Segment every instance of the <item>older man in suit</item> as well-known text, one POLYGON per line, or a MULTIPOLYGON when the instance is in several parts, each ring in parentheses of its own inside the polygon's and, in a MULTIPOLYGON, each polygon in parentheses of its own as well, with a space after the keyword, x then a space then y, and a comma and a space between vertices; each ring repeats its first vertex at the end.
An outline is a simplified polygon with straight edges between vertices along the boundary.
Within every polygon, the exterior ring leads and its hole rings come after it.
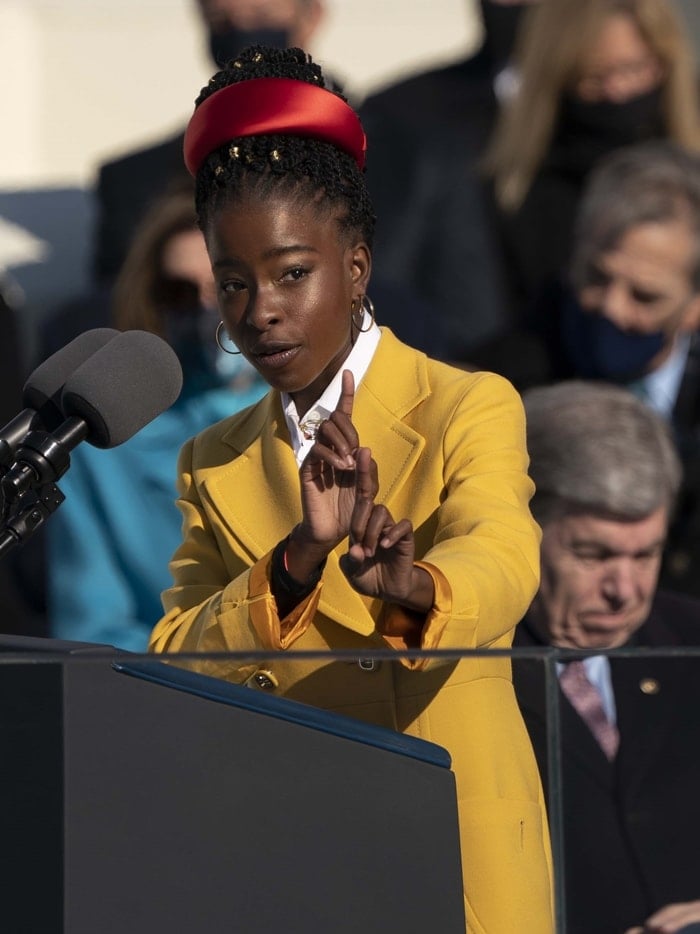
POLYGON ((661 574, 662 586, 700 597, 700 156, 665 140, 622 148, 603 160, 592 173, 579 208, 571 264, 560 282, 552 284, 532 307, 527 327, 476 360, 480 367, 504 374, 522 391, 531 386, 572 378, 602 380, 629 388, 670 424, 684 467, 683 485, 669 532, 661 574))
MULTIPOLYGON (((700 601, 656 590, 669 519, 680 484, 681 467, 665 422, 628 390, 610 385, 572 381, 531 390, 525 394, 532 476, 537 488, 531 508, 542 529, 540 589, 515 637, 518 646, 553 646, 563 650, 557 663, 560 690, 563 841, 563 874, 568 934, 623 934, 691 932, 700 920, 700 756, 697 739, 700 728, 700 656, 670 651, 700 645, 700 601), (631 653, 605 655, 605 649, 636 649, 631 653)), ((546 784, 548 778, 547 733, 543 663, 523 658, 514 662, 515 688, 546 784)))

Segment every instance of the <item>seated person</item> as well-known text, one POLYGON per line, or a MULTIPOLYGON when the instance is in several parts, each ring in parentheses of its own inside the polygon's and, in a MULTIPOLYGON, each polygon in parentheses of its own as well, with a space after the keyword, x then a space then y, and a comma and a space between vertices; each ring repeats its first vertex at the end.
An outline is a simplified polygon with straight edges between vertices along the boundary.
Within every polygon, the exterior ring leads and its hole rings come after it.
POLYGON ((662 572, 664 586, 700 596, 700 291, 700 158, 672 143, 659 141, 621 149, 600 163, 585 190, 577 219, 571 266, 564 278, 544 292, 532 311, 527 330, 513 341, 509 351, 477 361, 510 378, 519 389, 568 378, 596 379, 627 386, 670 423, 684 467, 684 481, 677 510, 672 521, 662 572))
MULTIPOLYGON (((531 508, 542 529, 540 588, 526 616, 516 630, 515 646, 546 646, 583 651, 586 660, 559 664, 564 888, 568 934, 689 933, 700 920, 698 841, 700 837, 700 756, 697 739, 700 723, 700 656, 638 654, 631 657, 607 657, 599 652, 619 648, 658 649, 700 645, 700 601, 656 589, 662 552, 682 470, 665 422, 627 390, 609 385, 572 381, 529 390, 524 396, 531 475, 537 487, 531 508)), ((545 782, 549 779, 543 662, 520 659, 513 661, 516 691, 545 782)))
POLYGON ((71 466, 58 485, 67 498, 46 525, 48 544, 48 608, 50 633, 54 638, 103 643, 134 651, 145 651, 151 629, 161 613, 160 592, 169 585, 168 561, 180 537, 180 517, 175 504, 176 457, 183 442, 207 425, 259 399, 267 387, 244 359, 217 349, 213 278, 202 235, 197 226, 192 192, 190 188, 156 203, 141 225, 115 288, 114 327, 151 331, 166 339, 175 348, 183 368, 184 386, 178 401, 122 445, 105 451, 83 443, 71 453, 71 466))

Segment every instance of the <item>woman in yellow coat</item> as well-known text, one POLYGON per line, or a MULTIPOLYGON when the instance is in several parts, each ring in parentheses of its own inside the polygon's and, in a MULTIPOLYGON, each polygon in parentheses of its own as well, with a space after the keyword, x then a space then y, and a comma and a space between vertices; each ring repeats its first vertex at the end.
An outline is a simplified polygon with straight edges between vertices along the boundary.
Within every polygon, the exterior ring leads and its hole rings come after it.
POLYGON ((242 53, 203 90, 186 135, 185 160, 197 179, 198 210, 217 284, 223 329, 273 388, 260 403, 202 432, 184 447, 180 461, 180 505, 183 515, 183 542, 172 563, 175 586, 164 594, 165 615, 152 634, 151 647, 158 652, 289 651, 262 669, 235 661, 201 661, 200 670, 434 741, 450 750, 456 776, 468 931, 483 934, 547 934, 552 930, 549 846, 539 776, 512 690, 509 660, 505 658, 371 660, 372 650, 506 648, 537 587, 539 534, 527 507, 533 488, 528 478, 521 402, 508 383, 491 374, 470 374, 430 360, 376 325, 367 295, 374 219, 362 176, 366 141, 357 117, 340 96, 324 89, 321 71, 301 51, 254 48, 242 53), (316 649, 356 651, 360 663, 326 663, 294 653, 316 649))

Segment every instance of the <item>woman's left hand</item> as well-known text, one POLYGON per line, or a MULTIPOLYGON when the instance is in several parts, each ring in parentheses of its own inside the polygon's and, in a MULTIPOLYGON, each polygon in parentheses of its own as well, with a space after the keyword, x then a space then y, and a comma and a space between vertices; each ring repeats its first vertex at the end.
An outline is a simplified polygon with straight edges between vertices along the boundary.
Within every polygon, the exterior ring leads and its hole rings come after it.
POLYGON ((367 448, 359 448, 356 454, 356 475, 355 502, 350 523, 349 544, 348 552, 341 558, 340 564, 344 574, 355 590, 365 595, 403 604, 410 599, 414 582, 414 561, 415 551, 413 529, 410 521, 406 518, 396 523, 385 506, 373 503, 377 487, 372 475, 371 451, 367 448))

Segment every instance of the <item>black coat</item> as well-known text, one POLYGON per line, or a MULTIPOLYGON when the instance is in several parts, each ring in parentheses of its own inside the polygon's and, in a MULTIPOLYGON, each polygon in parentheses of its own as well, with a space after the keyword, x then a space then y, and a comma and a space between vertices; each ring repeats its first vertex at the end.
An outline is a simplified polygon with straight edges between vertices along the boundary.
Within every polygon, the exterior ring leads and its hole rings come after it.
POLYGON ((172 186, 192 184, 184 164, 183 148, 184 132, 145 148, 139 149, 112 161, 104 163, 99 170, 96 190, 97 210, 97 221, 94 269, 96 280, 109 283, 118 274, 138 225, 151 203, 172 186))
MULTIPOLYGON (((668 903, 700 899, 700 657, 649 657, 642 649, 656 647, 700 646, 700 601, 659 591, 648 619, 633 640, 642 651, 634 658, 611 658, 611 670, 621 742, 615 764, 610 764, 568 700, 560 693, 565 885, 567 908, 567 934, 620 934, 668 903)), ((548 786, 545 704, 543 666, 539 661, 514 660, 514 680, 517 696, 531 737, 544 782, 548 786)), ((516 630, 516 646, 538 645, 526 619, 516 630)))
POLYGON ((487 199, 477 166, 496 113, 491 66, 484 52, 468 59, 410 77, 367 98, 359 110, 368 137, 367 182, 377 213, 377 228, 373 254, 373 276, 396 289, 402 289, 428 305, 444 339, 444 351, 429 348, 433 356, 470 363, 472 350, 506 330, 508 323, 500 260, 487 199))

